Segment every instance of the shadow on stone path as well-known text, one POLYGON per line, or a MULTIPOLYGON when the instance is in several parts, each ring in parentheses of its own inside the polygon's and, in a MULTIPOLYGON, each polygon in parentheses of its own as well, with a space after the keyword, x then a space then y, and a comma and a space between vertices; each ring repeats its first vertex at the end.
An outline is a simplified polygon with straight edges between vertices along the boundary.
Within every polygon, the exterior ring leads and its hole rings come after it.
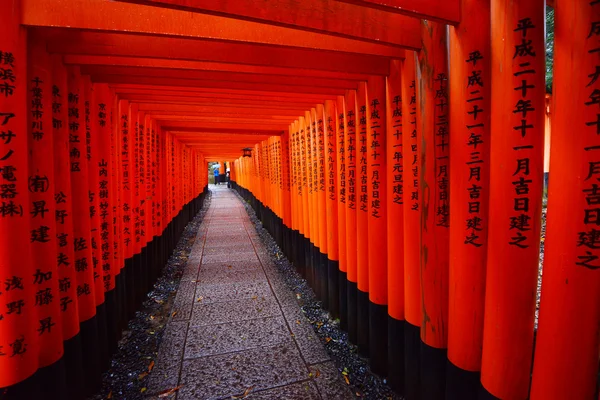
POLYGON ((149 377, 148 395, 155 398, 162 392, 163 398, 192 399, 228 399, 233 397, 251 399, 343 399, 354 398, 297 303, 293 293, 285 285, 258 236, 241 202, 231 189, 211 185, 212 199, 210 207, 200 227, 190 255, 174 302, 171 319, 166 328, 155 366, 149 377), (172 395, 166 397, 164 393, 175 388, 172 395))

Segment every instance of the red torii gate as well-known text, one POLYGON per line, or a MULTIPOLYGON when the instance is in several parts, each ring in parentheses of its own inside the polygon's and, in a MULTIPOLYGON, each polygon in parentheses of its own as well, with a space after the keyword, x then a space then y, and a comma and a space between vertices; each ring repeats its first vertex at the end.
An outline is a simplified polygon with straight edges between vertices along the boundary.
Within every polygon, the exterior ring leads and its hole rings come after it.
POLYGON ((201 208, 207 184, 207 161, 229 161, 234 187, 250 200, 275 238, 372 364, 406 398, 590 399, 596 397, 600 332, 600 275, 597 196, 600 87, 600 2, 595 0, 555 0, 555 39, 551 171, 539 329, 535 324, 543 182, 544 108, 544 0, 309 0, 213 1, 205 0, 0 0, 5 11, 0 18, 0 233, 0 387, 8 398, 37 398, 39 389, 58 398, 78 398, 94 391, 121 331, 160 271, 186 222, 201 208), (253 147, 253 158, 239 158, 242 148, 253 147))

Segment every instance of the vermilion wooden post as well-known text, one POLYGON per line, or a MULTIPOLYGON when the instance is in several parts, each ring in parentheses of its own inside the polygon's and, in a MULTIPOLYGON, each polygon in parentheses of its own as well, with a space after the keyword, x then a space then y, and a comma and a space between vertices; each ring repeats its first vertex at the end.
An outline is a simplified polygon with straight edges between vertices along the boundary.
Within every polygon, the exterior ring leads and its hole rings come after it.
POLYGON ((71 188, 69 129, 68 120, 68 102, 67 73, 60 56, 54 54, 51 58, 52 68, 52 86, 51 90, 52 102, 52 127, 54 159, 54 197, 56 229, 57 262, 61 260, 58 267, 59 291, 58 299, 60 306, 64 348, 65 352, 65 365, 67 377, 69 396, 75 398, 82 395, 84 378, 83 373, 83 364, 77 295, 77 276, 75 266, 75 256, 73 242, 74 235, 73 230, 74 217, 73 212, 73 198, 71 188))
POLYGON ((414 52, 407 51, 401 69, 402 99, 403 129, 402 142, 404 151, 403 156, 403 169, 405 173, 405 191, 406 195, 404 205, 404 275, 405 315, 406 321, 404 338, 405 342, 405 395, 408 400, 419 399, 420 377, 420 343, 421 305, 421 290, 419 264, 420 254, 419 246, 421 213, 419 176, 420 172, 420 144, 418 139, 420 127, 417 123, 416 112, 416 58, 414 52))
POLYGON ((90 109, 90 117, 92 121, 92 145, 96 148, 92 149, 93 155, 91 162, 96 164, 95 171, 97 175, 95 194, 98 200, 98 207, 96 211, 99 219, 99 234, 100 240, 97 244, 99 257, 99 268, 102 282, 102 286, 105 293, 106 315, 109 354, 115 351, 119 335, 118 321, 119 309, 117 301, 115 276, 117 272, 116 262, 113 255, 114 243, 114 204, 115 197, 112 190, 112 177, 110 171, 112 163, 111 127, 111 111, 113 103, 109 87, 104 84, 95 84, 90 109))
POLYGON ((337 145, 337 172, 338 206, 337 210, 338 214, 338 243, 339 265, 338 279, 340 311, 340 328, 347 329, 348 314, 347 297, 342 295, 347 292, 347 253, 346 232, 347 228, 346 223, 346 200, 347 196, 346 187, 347 183, 346 174, 345 135, 346 124, 345 123, 345 111, 344 98, 339 95, 336 100, 336 108, 335 125, 337 145))
MULTIPOLYGON (((0 46, 0 67, 6 71, 6 78, 1 79, 0 107, 0 183, 2 187, 2 197, 0 201, 0 234, 2 238, 0 249, 0 280, 13 283, 8 288, 4 287, 1 303, 3 319, 3 327, 0 331, 0 385, 1 390, 24 380, 34 374, 39 365, 39 339, 37 329, 39 325, 34 306, 35 302, 35 285, 32 279, 35 270, 30 257, 30 242, 23 239, 30 237, 30 193, 28 189, 27 124, 27 37, 25 29, 20 26, 20 11, 18 2, 0 14, 0 32, 2 39, 0 46)), ((23 394, 28 395, 33 388, 22 386, 10 388, 8 392, 16 398, 23 394)))
POLYGON ((304 141, 302 129, 300 124, 301 120, 299 119, 294 122, 295 147, 294 156, 294 163, 296 171, 297 200, 296 209, 297 213, 298 241, 297 258, 301 273, 303 277, 307 278, 307 261, 305 257, 305 247, 307 235, 305 225, 304 195, 305 191, 305 187, 304 174, 305 170, 303 145, 304 141))
POLYGON ((356 229, 357 237, 357 341, 360 353, 365 356, 369 356, 369 292, 368 250, 368 206, 369 200, 368 193, 369 187, 368 164, 369 160, 367 110, 367 90, 365 82, 360 82, 357 93, 357 109, 358 129, 357 133, 358 191, 358 204, 356 229))
POLYGON ((346 295, 340 291, 339 282, 339 258, 338 203, 337 178, 338 174, 337 153, 337 138, 335 124, 336 104, 331 100, 326 100, 324 110, 324 135, 325 169, 326 207, 326 228, 328 263, 327 267, 328 273, 328 284, 329 290, 328 294, 329 306, 329 310, 334 318, 340 318, 340 304, 339 297, 346 295))
MULTIPOLYGON (((92 84, 89 76, 82 76, 83 109, 83 113, 82 117, 84 121, 85 131, 85 140, 86 158, 88 166, 88 213, 90 221, 90 230, 92 255, 91 264, 93 271, 95 291, 96 313, 96 317, 98 337, 97 351, 99 356, 100 368, 100 372, 109 367, 109 361, 107 343, 107 332, 106 311, 104 289, 102 277, 102 271, 100 263, 101 258, 100 239, 100 226, 98 192, 97 194, 99 180, 98 173, 99 167, 97 163, 97 131, 93 125, 91 116, 92 102, 94 100, 92 84)), ((102 377, 97 376, 99 383, 102 377)))
POLYGON ((115 270, 115 283, 118 293, 118 307, 119 311, 118 338, 122 337, 120 333, 126 325, 127 321, 127 309, 125 287, 126 289, 125 270, 125 262, 123 241, 124 237, 123 232, 123 216, 121 192, 122 188, 121 182, 122 178, 122 174, 121 170, 122 166, 121 159, 122 155, 121 140, 121 118, 119 100, 117 96, 113 94, 113 103, 111 109, 111 151, 112 157, 109 172, 112 178, 112 185, 111 190, 114 195, 113 204, 113 234, 114 240, 113 255, 115 270))
POLYGON ((548 212, 539 325, 536 343, 531 391, 531 399, 566 398, 594 398, 597 385, 600 315, 600 269, 597 221, 599 199, 600 131, 600 29, 600 1, 572 2, 557 0, 555 4, 555 52, 553 80, 552 143, 550 158, 551 181, 548 192, 548 212))
POLYGON ((463 15, 469 15, 480 23, 463 23, 449 29, 450 59, 449 101, 452 112, 450 123, 451 137, 450 180, 452 187, 450 194, 451 211, 450 216, 449 306, 448 339, 447 399, 467 399, 476 398, 479 385, 483 331, 487 237, 489 181, 490 110, 491 89, 489 20, 490 16, 489 1, 475 0, 462 0, 463 15), (481 110, 478 114, 472 110, 481 110))
MULTIPOLYGON (((329 288, 328 277, 328 260, 327 255, 329 250, 328 246, 327 231, 326 197, 325 186, 325 165, 326 161, 325 154, 325 133, 324 106, 321 104, 317 104, 316 109, 313 109, 314 118, 316 122, 317 154, 317 172, 316 176, 317 180, 317 195, 319 222, 319 238, 320 252, 319 256, 320 280, 320 290, 322 298, 322 306, 329 310, 329 291, 334 288, 329 288)), ((336 299, 340 295, 335 292, 336 299)))
MULTIPOLYGON (((142 287, 145 277, 145 270, 143 262, 141 239, 141 217, 140 213, 141 193, 140 189, 142 177, 140 175, 140 144, 143 133, 141 133, 140 125, 143 124, 143 113, 139 113, 139 108, 137 104, 131 103, 129 109, 130 131, 130 153, 131 161, 130 165, 131 189, 131 226, 133 261, 133 276, 135 277, 131 289, 133 292, 133 303, 136 310, 141 306, 142 291, 142 287)), ((175 186, 176 196, 179 196, 179 186, 176 182, 175 186)), ((177 149, 175 155, 178 156, 177 149)))
POLYGON ((78 67, 67 67, 68 89, 68 117, 70 152, 71 187, 73 199, 74 233, 73 242, 75 253, 74 263, 77 274, 77 297, 83 349, 85 376, 85 389, 87 393, 94 392, 99 382, 100 372, 100 364, 99 355, 96 350, 99 344, 98 326, 96 316, 96 308, 94 274, 92 259, 91 227, 89 203, 88 172, 85 117, 85 97, 83 85, 78 67))
POLYGON ((119 123, 119 137, 118 148, 120 148, 120 197, 122 249, 124 261, 124 270, 123 268, 126 303, 126 315, 128 320, 134 315, 135 309, 134 283, 135 281, 133 257, 134 244, 133 242, 134 236, 132 232, 132 221, 133 217, 132 212, 133 205, 132 200, 133 170, 132 166, 135 142, 134 136, 135 128, 135 122, 130 117, 130 104, 125 100, 120 100, 118 113, 119 123))
POLYGON ((387 216, 387 251, 388 309, 388 375, 390 384, 398 393, 403 394, 404 372, 404 328, 405 311, 404 290, 404 202, 405 198, 404 185, 403 156, 403 119, 402 110, 403 102, 402 93, 401 60, 391 60, 390 65, 390 74, 387 78, 386 85, 386 168, 386 176, 387 194, 386 198, 387 216))
POLYGON ((317 183, 315 179, 315 175, 317 171, 316 148, 316 132, 311 112, 306 110, 305 114, 307 141, 308 182, 309 194, 309 209, 310 231, 310 259, 311 281, 311 286, 319 299, 321 295, 319 288, 319 267, 317 254, 318 254, 319 239, 318 234, 318 211, 316 197, 317 199, 317 183))
POLYGON ((300 157, 302 164, 302 169, 303 191, 302 195, 303 201, 303 214, 304 224, 305 244, 304 248, 306 271, 305 277, 307 280, 310 286, 312 286, 313 278, 311 256, 311 225, 310 190, 310 173, 309 166, 310 160, 309 156, 310 140, 310 129, 304 117, 300 117, 299 122, 301 145, 301 153, 300 157))
POLYGON ((301 193, 302 189, 301 174, 301 166, 299 156, 300 151, 299 132, 299 121, 295 120, 290 126, 290 159, 291 181, 292 217, 293 232, 292 233, 294 243, 292 253, 293 262, 298 272, 305 277, 304 252, 303 246, 304 240, 303 229, 302 202, 301 193))
POLYGON ((421 130, 419 140, 422 144, 420 151, 423 156, 421 160, 420 183, 422 191, 420 200, 421 210, 420 274, 422 291, 421 352, 421 396, 427 399, 444 399, 445 381, 448 311, 448 273, 449 207, 449 152, 448 87, 446 29, 440 24, 422 21, 423 50, 419 54, 418 64, 420 79, 417 88, 417 124, 421 130))
POLYGON ((110 121, 111 125, 110 136, 110 142, 111 164, 109 170, 111 178, 112 208, 112 218, 113 244, 112 249, 115 280, 115 284, 117 292, 118 312, 118 322, 117 337, 121 339, 121 332, 126 324, 126 298, 125 294, 124 265, 122 227, 121 186, 120 182, 121 178, 121 149, 119 145, 120 141, 120 125, 119 100, 114 91, 110 89, 111 95, 112 107, 110 107, 110 121))
POLYGON ((356 125, 357 123, 356 90, 348 90, 344 97, 346 130, 345 131, 344 142, 346 189, 346 206, 345 210, 346 228, 345 236, 346 244, 347 288, 345 295, 347 303, 347 312, 348 318, 347 329, 349 340, 353 343, 357 343, 357 283, 358 279, 357 274, 357 205, 359 201, 359 181, 357 167, 357 146, 356 125))
POLYGON ((368 259, 369 281, 369 342, 371 370, 382 375, 387 375, 388 292, 387 273, 388 262, 387 243, 387 193, 386 154, 387 150, 386 137, 386 91, 385 78, 377 76, 370 76, 367 85, 367 153, 368 207, 368 259))
POLYGON ((532 357, 534 320, 542 202, 545 101, 544 63, 544 0, 520 1, 493 0, 491 4, 491 78, 494 94, 491 99, 490 188, 490 206, 488 240, 494 246, 488 246, 484 330, 481 381, 488 393, 498 398, 524 399, 528 397, 532 357))
POLYGON ((40 343, 39 364, 40 370, 36 373, 40 383, 46 385, 49 391, 66 396, 66 387, 64 365, 61 361, 64 353, 59 295, 59 283, 58 268, 63 262, 57 258, 57 235, 55 213, 56 208, 54 200, 54 159, 51 105, 52 99, 52 82, 51 63, 43 42, 36 37, 30 35, 28 43, 27 103, 28 127, 27 133, 28 157, 28 178, 29 202, 25 207, 30 217, 29 235, 21 237, 22 241, 29 237, 34 268, 31 276, 24 279, 33 283, 35 298, 34 302, 29 304, 30 310, 35 316, 35 330, 40 343))

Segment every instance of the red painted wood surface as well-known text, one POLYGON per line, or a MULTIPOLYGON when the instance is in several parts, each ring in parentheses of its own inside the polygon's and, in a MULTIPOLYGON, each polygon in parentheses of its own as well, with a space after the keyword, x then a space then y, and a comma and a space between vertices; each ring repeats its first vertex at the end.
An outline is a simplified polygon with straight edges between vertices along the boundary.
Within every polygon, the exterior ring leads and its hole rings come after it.
POLYGON ((600 90, 598 71, 600 63, 598 21, 600 14, 600 3, 556 1, 552 138, 550 161, 552 176, 548 192, 548 209, 543 281, 538 335, 536 341, 531 396, 534 400, 554 397, 593 398, 598 370, 598 350, 600 346, 600 264, 597 260, 599 250, 594 238, 596 224, 593 216, 597 209, 595 193, 598 188, 598 163, 600 151, 597 94, 600 90))
POLYGON ((450 58, 449 99, 452 115, 450 119, 450 144, 451 148, 450 167, 450 202, 452 209, 450 216, 450 230, 448 359, 459 368, 470 371, 479 371, 481 367, 481 355, 483 340, 483 329, 487 248, 488 199, 489 194, 490 102, 492 95, 490 68, 491 60, 489 26, 490 15, 489 2, 476 0, 466 0, 461 2, 464 12, 483 22, 476 24, 462 23, 449 29, 450 58), (475 109, 483 110, 475 115, 475 109))

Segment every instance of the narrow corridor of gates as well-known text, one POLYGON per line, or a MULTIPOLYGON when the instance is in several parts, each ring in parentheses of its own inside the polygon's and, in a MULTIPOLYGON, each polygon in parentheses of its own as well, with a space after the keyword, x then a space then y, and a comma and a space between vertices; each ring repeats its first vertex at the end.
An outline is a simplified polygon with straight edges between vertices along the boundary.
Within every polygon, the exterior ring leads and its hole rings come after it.
POLYGON ((294 293, 288 289, 259 238, 241 201, 231 189, 211 185, 212 195, 211 205, 199 229, 198 236, 187 263, 173 307, 174 318, 167 327, 147 393, 153 395, 177 388, 178 399, 214 399, 248 395, 253 399, 320 399, 349 398, 353 396, 298 306, 294 293))
MULTIPOLYGON (((0 399, 79 399, 96 391, 122 333, 154 285, 186 224, 201 209, 213 167, 250 203, 275 240, 375 371, 408 400, 564 400, 598 400, 600 395, 600 111, 600 0, 0 0, 0 399)), ((240 207, 221 187, 204 230, 203 266, 222 256, 258 259, 263 268, 250 268, 240 275, 262 274, 272 282, 240 207)), ((212 306, 195 301, 178 311, 176 322, 191 332, 216 329, 225 313, 194 318, 212 306)), ((180 378, 189 392, 208 371, 195 369, 192 378, 185 366, 204 362, 218 355, 183 356, 180 378)), ((237 393, 246 382, 241 377, 236 386, 214 388, 221 393, 237 393)), ((264 312, 273 309, 281 322, 283 309, 266 299, 264 312)), ((290 361, 291 375, 308 367, 290 361)), ((301 343, 288 351, 302 358, 301 343)), ((190 281, 183 284, 180 297, 190 288, 190 281)))

